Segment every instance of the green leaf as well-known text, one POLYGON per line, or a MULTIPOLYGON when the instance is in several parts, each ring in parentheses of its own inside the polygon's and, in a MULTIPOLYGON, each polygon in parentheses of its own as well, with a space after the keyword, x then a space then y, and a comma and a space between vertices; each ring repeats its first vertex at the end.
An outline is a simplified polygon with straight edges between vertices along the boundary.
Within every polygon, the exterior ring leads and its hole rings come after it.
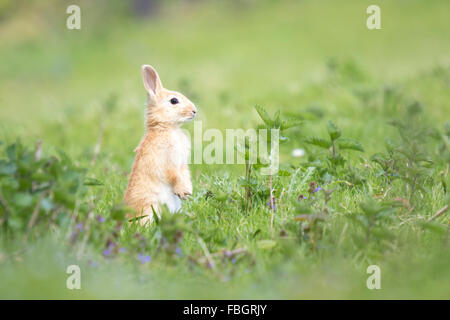
POLYGON ((216 191, 218 192, 214 194, 214 198, 219 201, 222 202, 226 201, 229 197, 229 194, 228 193, 221 190, 218 190, 220 191, 216 191))
POLYGON ((277 110, 274 115, 273 120, 273 127, 278 128, 280 128, 281 124, 280 115, 281 111, 279 110, 277 110))
POLYGON ((51 200, 52 199, 47 198, 43 198, 40 203, 41 208, 45 211, 47 212, 51 211, 55 207, 51 200))
POLYGON ((382 208, 380 207, 376 201, 371 198, 368 198, 366 201, 359 204, 360 207, 363 211, 366 216, 374 216, 381 212, 382 208))
POLYGON ((101 181, 95 178, 86 178, 84 181, 84 185, 89 186, 101 186, 105 184, 101 181))
POLYGON ((357 151, 364 152, 364 149, 361 144, 357 141, 353 139, 347 138, 342 138, 337 141, 337 144, 339 148, 339 149, 344 150, 344 149, 349 150, 353 150, 357 151))
POLYGON ((6 160, 0 160, 0 175, 11 175, 15 173, 17 169, 17 167, 14 163, 5 161, 6 160))
POLYGON ((258 105, 255 105, 255 108, 260 117, 267 126, 270 126, 274 123, 273 122, 267 112, 264 108, 258 105))
POLYGON ((313 144, 314 145, 322 148, 327 149, 331 147, 331 143, 329 141, 322 138, 316 137, 309 137, 305 139, 305 142, 309 144, 313 144))
POLYGON ((128 208, 124 206, 120 205, 115 205, 111 210, 111 211, 110 215, 112 219, 119 221, 121 221, 125 219, 126 213, 128 208))
POLYGON ((376 227, 372 228, 371 232, 374 237, 378 239, 390 239, 394 237, 394 234, 388 229, 384 227, 376 227))
POLYGON ((328 122, 328 127, 327 125, 328 132, 330 137, 333 141, 337 139, 341 136, 341 131, 331 120, 329 121, 328 122))
POLYGON ((387 160, 385 155, 380 153, 375 153, 370 157, 370 161, 376 162, 382 166, 384 166, 384 165, 387 160))
MULTIPOLYGON (((153 204, 151 207, 154 220, 155 224, 158 225, 160 224, 160 219, 156 211, 153 206, 153 204)), ((167 206, 164 205, 161 209, 162 214, 164 214, 164 212, 168 211, 167 206)))
POLYGON ((252 238, 253 240, 261 231, 261 229, 258 229, 253 233, 252 238))
POLYGON ((293 127, 300 126, 303 124, 303 121, 298 119, 290 118, 292 119, 289 119, 282 121, 280 129, 283 130, 285 130, 293 127))
POLYGON ((272 240, 261 240, 257 242, 257 245, 259 249, 271 249, 276 246, 276 241, 272 240))
POLYGON ((332 155, 331 154, 328 158, 333 165, 336 166, 340 166, 344 165, 346 160, 339 154, 335 154, 334 156, 332 155))
POLYGON ((396 150, 396 146, 392 140, 388 139, 386 139, 385 142, 385 146, 388 153, 391 154, 396 150))
POLYGON ((278 176, 290 176, 291 174, 289 171, 281 169, 279 169, 278 174, 278 176))
POLYGON ((366 216, 362 215, 354 215, 349 217, 358 224, 365 229, 367 229, 369 222, 366 216))
POLYGON ((30 194, 21 192, 20 193, 16 193, 13 198, 13 203, 19 207, 25 208, 31 205, 33 201, 33 197, 30 194))
POLYGON ((12 162, 16 160, 16 144, 10 144, 6 149, 6 153, 8 157, 8 159, 12 162))
POLYGON ((447 229, 447 228, 436 222, 424 222, 421 224, 424 229, 430 231, 434 233, 441 234, 445 234, 447 229))

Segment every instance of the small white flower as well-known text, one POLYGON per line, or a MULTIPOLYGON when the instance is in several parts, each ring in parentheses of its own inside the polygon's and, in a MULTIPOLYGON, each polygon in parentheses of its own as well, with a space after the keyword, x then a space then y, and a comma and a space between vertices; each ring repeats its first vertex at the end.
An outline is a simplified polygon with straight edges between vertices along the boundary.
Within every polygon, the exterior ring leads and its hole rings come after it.
POLYGON ((291 153, 292 157, 301 157, 305 155, 305 153, 304 149, 298 148, 294 149, 293 149, 291 153))

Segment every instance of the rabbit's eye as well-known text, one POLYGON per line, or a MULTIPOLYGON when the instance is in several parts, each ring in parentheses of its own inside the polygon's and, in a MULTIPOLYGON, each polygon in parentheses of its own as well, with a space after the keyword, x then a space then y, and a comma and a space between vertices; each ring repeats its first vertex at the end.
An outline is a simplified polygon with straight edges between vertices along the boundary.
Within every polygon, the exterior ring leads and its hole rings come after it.
POLYGON ((179 103, 178 99, 176 98, 172 98, 170 101, 171 104, 175 105, 175 104, 179 103))

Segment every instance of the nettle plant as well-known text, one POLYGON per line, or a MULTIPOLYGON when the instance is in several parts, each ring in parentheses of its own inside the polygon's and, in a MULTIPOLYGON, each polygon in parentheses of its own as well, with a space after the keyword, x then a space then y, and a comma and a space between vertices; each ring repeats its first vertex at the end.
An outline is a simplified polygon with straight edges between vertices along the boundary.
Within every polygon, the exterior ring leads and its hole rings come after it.
POLYGON ((390 184, 394 179, 398 179, 403 182, 405 196, 408 200, 410 204, 415 206, 419 203, 418 198, 423 196, 426 191, 426 187, 432 183, 434 179, 435 164, 431 157, 431 153, 428 149, 429 144, 427 143, 433 132, 419 115, 421 111, 421 107, 419 103, 414 103, 408 106, 407 111, 406 120, 395 120, 388 123, 397 128, 400 138, 398 141, 386 140, 386 153, 378 153, 372 156, 371 160, 379 164, 382 169, 382 174, 385 178, 386 183, 390 184))
POLYGON ((436 157, 438 162, 445 166, 445 169, 440 171, 439 175, 444 192, 448 192, 450 176, 449 174, 450 168, 450 122, 446 122, 443 132, 436 132, 435 138, 438 142, 437 150, 435 152, 436 157))
POLYGON ((444 126, 443 125, 443 130, 435 129, 432 132, 431 136, 437 143, 434 149, 433 157, 438 164, 447 167, 450 165, 450 122, 446 122, 444 126))
POLYGON ((366 200, 359 204, 359 209, 350 216, 350 219, 359 227, 360 231, 352 234, 354 245, 360 249, 364 249, 366 255, 371 255, 380 253, 385 249, 391 246, 395 236, 393 232, 389 227, 396 218, 395 214, 398 203, 386 201, 384 202, 379 202, 371 198, 367 198, 366 200))
MULTIPOLYGON (((270 166, 270 159, 279 149, 275 150, 272 140, 271 130, 279 130, 279 143, 281 144, 289 141, 288 137, 284 135, 286 130, 296 126, 300 126, 303 122, 302 120, 292 118, 288 119, 281 119, 281 114, 280 110, 276 111, 274 115, 270 116, 267 112, 266 109, 256 104, 255 109, 263 122, 264 123, 257 126, 256 130, 267 130, 266 150, 268 150, 268 157, 265 157, 262 152, 257 152, 255 157, 252 159, 250 152, 250 141, 246 137, 245 144, 245 176, 241 181, 241 183, 245 189, 246 211, 251 207, 252 194, 259 189, 259 195, 266 198, 270 192, 270 199, 273 199, 273 174, 268 174, 269 188, 261 188, 256 177, 252 173, 253 168, 257 170, 266 169, 270 166)), ((278 169, 276 175, 286 175, 290 174, 286 170, 278 169)), ((264 177, 259 174, 259 178, 264 177)), ((273 207, 273 203, 270 205, 273 207)))
POLYGON ((393 158, 394 154, 394 148, 393 144, 391 140, 387 139, 385 143, 386 152, 381 152, 373 154, 370 160, 376 163, 380 166, 381 170, 375 174, 380 177, 382 176, 385 184, 387 185, 391 184, 394 179, 398 177, 398 175, 395 166, 395 162, 393 158))
MULTIPOLYGON (((279 143, 281 144, 289 141, 288 137, 284 135, 286 130, 294 127, 298 127, 304 124, 302 120, 293 118, 285 119, 281 119, 281 114, 280 110, 276 111, 272 117, 267 112, 263 107, 256 105, 255 108, 263 123, 263 124, 257 126, 257 130, 265 129, 269 132, 272 130, 279 130, 279 143)), ((270 226, 272 237, 273 235, 273 227, 275 207, 275 199, 274 194, 275 190, 274 185, 274 174, 270 173, 268 176, 269 198, 269 203, 268 203, 271 213, 271 219, 270 226)), ((260 159, 261 154, 258 152, 258 158, 254 168, 261 169, 265 167, 264 163, 268 163, 267 159, 260 159)), ((266 147, 270 150, 269 157, 272 158, 274 152, 278 152, 273 149, 273 145, 271 139, 271 135, 269 134, 266 147)), ((291 172, 278 168, 275 176, 289 176, 291 172)))
POLYGON ((50 227, 68 225, 70 221, 70 215, 75 211, 80 216, 86 216, 90 208, 84 203, 76 201, 86 195, 88 191, 87 186, 99 184, 96 179, 86 179, 86 170, 75 165, 68 156, 61 152, 56 156, 42 157, 41 143, 37 143, 35 151, 26 148, 19 140, 15 143, 4 146, 0 156, 0 225, 7 234, 15 235, 24 231, 27 236, 38 225, 44 225, 46 229, 50 227))
MULTIPOLYGON (((358 141, 350 138, 342 137, 341 129, 331 121, 328 121, 327 128, 328 134, 328 138, 324 138, 315 136, 307 137, 304 142, 328 151, 328 153, 325 160, 318 158, 309 164, 309 166, 313 166, 318 168, 322 175, 329 174, 335 176, 339 175, 337 171, 339 167, 343 167, 346 161, 342 153, 343 150, 350 150, 364 152, 364 149, 358 141)), ((349 168, 348 169, 350 174, 356 177, 359 175, 349 168)))
POLYGON ((300 224, 299 234, 302 240, 310 242, 313 250, 319 249, 320 243, 324 232, 325 226, 329 221, 331 211, 333 210, 328 206, 328 202, 332 199, 332 195, 336 190, 336 188, 330 189, 326 189, 320 186, 314 181, 309 183, 308 195, 300 194, 295 205, 295 211, 298 215, 295 216, 294 221, 299 222, 300 224))

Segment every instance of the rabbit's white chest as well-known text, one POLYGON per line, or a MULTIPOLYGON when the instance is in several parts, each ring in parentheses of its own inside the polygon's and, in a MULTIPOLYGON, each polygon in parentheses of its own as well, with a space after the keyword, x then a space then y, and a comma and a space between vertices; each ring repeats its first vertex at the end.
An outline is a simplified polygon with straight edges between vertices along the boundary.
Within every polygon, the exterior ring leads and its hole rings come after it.
MULTIPOLYGON (((169 139, 168 158, 168 162, 178 170, 182 171, 182 166, 187 164, 190 151, 190 142, 188 138, 183 133, 180 129, 172 132, 169 139)), ((179 197, 174 194, 172 186, 168 183, 164 183, 159 193, 158 198, 159 202, 166 205, 170 212, 174 212, 178 211, 181 207, 181 201, 179 197)))
POLYGON ((190 151, 190 142, 188 138, 180 131, 174 131, 171 138, 172 146, 171 159, 173 163, 176 167, 180 167, 188 162, 189 155, 190 151))

